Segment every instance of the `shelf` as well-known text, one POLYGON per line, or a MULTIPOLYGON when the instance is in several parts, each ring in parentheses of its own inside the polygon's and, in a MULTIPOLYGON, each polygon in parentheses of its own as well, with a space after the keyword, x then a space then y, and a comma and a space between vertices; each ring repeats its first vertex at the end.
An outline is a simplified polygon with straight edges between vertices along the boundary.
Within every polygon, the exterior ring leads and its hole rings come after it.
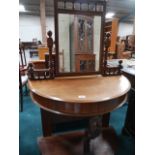
POLYGON ((111 34, 111 44, 109 50, 110 51, 116 51, 116 44, 118 29, 118 19, 112 19, 114 20, 105 23, 105 29, 104 27, 105 33, 110 32, 111 34))
POLYGON ((104 30, 105 28, 105 32, 113 30, 112 29, 112 27, 105 27, 104 30))
POLYGON ((106 21, 105 26, 111 26, 112 24, 112 22, 107 22, 106 21))

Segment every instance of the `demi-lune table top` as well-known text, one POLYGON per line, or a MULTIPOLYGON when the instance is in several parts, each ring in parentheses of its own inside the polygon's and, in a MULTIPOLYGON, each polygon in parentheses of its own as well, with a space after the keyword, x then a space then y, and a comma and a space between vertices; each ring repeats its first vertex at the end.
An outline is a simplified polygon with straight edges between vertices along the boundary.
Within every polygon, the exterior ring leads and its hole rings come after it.
POLYGON ((75 115, 80 116, 101 114, 109 112, 116 108, 125 100, 127 92, 130 90, 130 83, 127 78, 122 75, 118 76, 115 76, 105 77, 98 75, 94 75, 96 76, 74 77, 62 77, 56 78, 53 80, 34 80, 36 81, 29 80, 29 87, 31 91, 31 95, 34 101, 42 108, 49 111, 68 115, 75 115))

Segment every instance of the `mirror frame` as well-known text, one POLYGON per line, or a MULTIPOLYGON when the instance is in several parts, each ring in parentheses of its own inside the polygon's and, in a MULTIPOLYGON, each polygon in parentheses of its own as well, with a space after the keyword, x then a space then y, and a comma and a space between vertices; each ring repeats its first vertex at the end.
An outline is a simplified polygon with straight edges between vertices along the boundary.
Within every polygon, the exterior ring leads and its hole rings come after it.
POLYGON ((104 50, 104 44, 105 32, 104 30, 105 24, 106 4, 106 1, 104 0, 105 1, 97 0, 99 1, 93 0, 54 0, 54 8, 55 32, 55 45, 56 63, 56 76, 62 76, 87 75, 98 74, 102 74, 104 50), (99 71, 91 72, 59 72, 59 27, 58 29, 59 24, 58 17, 59 13, 62 14, 62 13, 65 14, 79 15, 100 16, 101 18, 101 22, 100 39, 100 43, 99 60, 99 71), (88 6, 88 7, 93 4, 95 6, 95 10, 93 10, 93 11, 88 8, 88 10, 82 10, 81 7, 82 4, 87 4, 88 6), (66 8, 66 3, 72 3, 72 5, 73 7, 69 9, 66 8), (78 10, 77 11, 74 7, 77 2, 80 6, 80 9, 78 10), (59 8, 58 3, 61 2, 65 5, 64 6, 63 8, 59 8), (102 8, 102 10, 97 10, 97 6, 101 6, 102 8))

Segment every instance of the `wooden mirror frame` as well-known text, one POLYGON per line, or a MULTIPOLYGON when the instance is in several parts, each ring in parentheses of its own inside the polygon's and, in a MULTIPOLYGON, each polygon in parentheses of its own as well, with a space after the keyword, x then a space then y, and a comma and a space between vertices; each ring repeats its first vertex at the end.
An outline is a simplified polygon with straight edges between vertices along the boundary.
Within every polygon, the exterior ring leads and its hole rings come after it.
POLYGON ((55 44, 56 62, 56 74, 55 76, 80 75, 85 75, 98 74, 102 74, 103 66, 104 41, 104 37, 105 33, 104 32, 105 22, 106 6, 106 2, 105 0, 103 1, 97 0, 99 1, 93 0, 54 0, 54 8, 55 26, 55 44), (100 39, 100 43, 99 60, 99 71, 91 72, 68 72, 60 73, 59 70, 59 31, 58 26, 59 24, 58 19, 58 15, 61 13, 65 14, 84 15, 94 16, 96 15, 101 17, 101 22, 100 39), (86 10, 82 10, 81 5, 83 4, 87 4, 88 6, 87 12, 86 10), (72 8, 68 9, 66 7, 66 3, 72 3, 72 8), (65 5, 64 6, 63 8, 59 8, 58 5, 59 2, 61 2, 65 5), (80 9, 78 10, 74 7, 76 3, 80 4, 80 9), (94 5, 95 7, 95 8, 92 12, 89 7, 90 5, 94 5), (100 6, 101 10, 97 10, 97 7, 100 6))

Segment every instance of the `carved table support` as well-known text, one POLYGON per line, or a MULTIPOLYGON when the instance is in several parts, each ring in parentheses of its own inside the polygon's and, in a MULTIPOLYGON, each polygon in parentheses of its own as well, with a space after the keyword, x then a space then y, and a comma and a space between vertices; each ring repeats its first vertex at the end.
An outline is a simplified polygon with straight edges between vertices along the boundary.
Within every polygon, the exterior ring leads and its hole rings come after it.
POLYGON ((97 137, 101 134, 102 134, 102 128, 103 130, 102 123, 102 116, 94 116, 96 117, 92 117, 89 121, 89 125, 85 132, 84 145, 84 155, 90 155, 92 154, 90 150, 90 143, 91 139, 93 139, 97 137))
POLYGON ((102 126, 105 127, 109 127, 110 115, 110 113, 107 113, 103 115, 102 118, 102 126))
POLYGON ((42 127, 43 135, 44 137, 49 136, 51 136, 52 132, 52 120, 51 113, 41 108, 40 111, 41 111, 41 115, 42 127))

